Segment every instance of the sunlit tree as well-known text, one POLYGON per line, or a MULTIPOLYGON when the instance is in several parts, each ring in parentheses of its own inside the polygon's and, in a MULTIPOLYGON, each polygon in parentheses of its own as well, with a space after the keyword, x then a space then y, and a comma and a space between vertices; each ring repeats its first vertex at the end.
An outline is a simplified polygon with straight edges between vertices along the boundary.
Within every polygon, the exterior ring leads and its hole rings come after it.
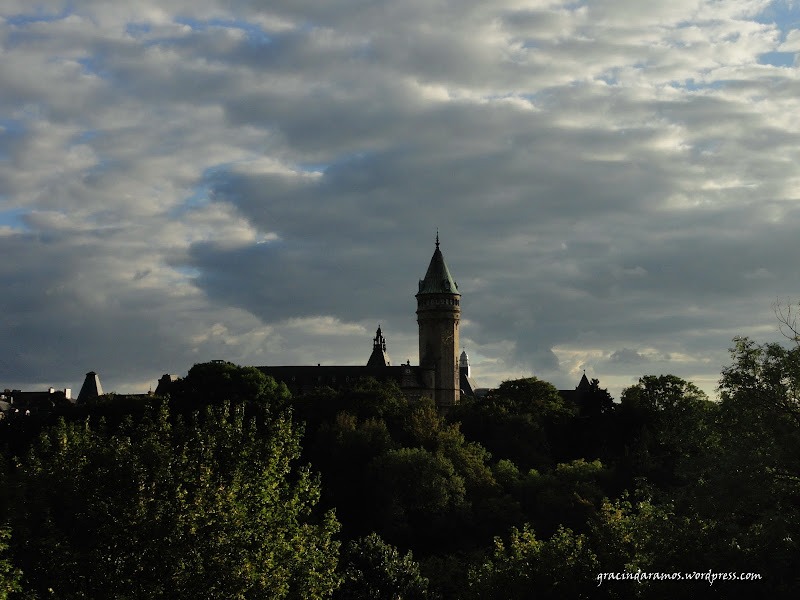
POLYGON ((319 498, 319 484, 308 468, 297 466, 300 432, 287 416, 244 417, 244 407, 223 402, 183 421, 172 421, 166 405, 111 430, 95 422, 64 423, 45 431, 34 448, 18 462, 9 478, 15 510, 13 549, 27 584, 43 596, 50 588, 57 598, 319 598, 328 597, 338 582, 335 573, 338 545, 333 538, 338 526, 332 513, 317 515, 312 511, 319 498))

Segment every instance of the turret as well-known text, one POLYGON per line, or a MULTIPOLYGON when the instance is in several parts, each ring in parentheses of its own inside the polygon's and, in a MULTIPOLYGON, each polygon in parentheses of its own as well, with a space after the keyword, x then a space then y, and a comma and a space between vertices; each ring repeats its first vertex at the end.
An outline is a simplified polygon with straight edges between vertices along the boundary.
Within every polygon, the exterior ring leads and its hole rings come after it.
POLYGON ((434 400, 441 410, 446 410, 460 400, 460 382, 458 349, 459 342, 460 295, 457 285, 450 273, 439 246, 439 237, 437 232, 436 247, 424 279, 420 280, 417 295, 417 318, 419 326, 419 349, 420 367, 432 376, 429 382, 434 400))
POLYGON ((372 353, 367 363, 367 367, 371 367, 390 366, 390 362, 387 354, 386 353, 386 343, 379 324, 374 338, 373 339, 373 348, 372 353))
POLYGON ((459 365, 461 373, 467 377, 471 377, 470 369, 469 358, 465 350, 461 354, 459 360, 459 365))

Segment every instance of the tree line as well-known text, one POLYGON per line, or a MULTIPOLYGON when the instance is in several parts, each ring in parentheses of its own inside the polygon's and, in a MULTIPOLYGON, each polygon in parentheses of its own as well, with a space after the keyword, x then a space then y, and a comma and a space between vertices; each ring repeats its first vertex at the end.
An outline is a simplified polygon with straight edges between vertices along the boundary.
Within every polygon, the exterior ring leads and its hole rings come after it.
POLYGON ((749 598, 755 594, 789 598, 800 582, 800 349, 737 338, 719 384, 719 401, 711 401, 693 384, 672 375, 644 376, 615 402, 595 379, 580 408, 536 377, 504 382, 484 398, 467 399, 443 417, 428 399, 409 404, 397 386, 366 379, 340 390, 322 388, 299 398, 256 369, 221 363, 196 364, 166 397, 137 398, 109 395, 40 420, 29 418, 0 421, 0 600, 7 598, 409 599, 442 598, 749 598), (600 573, 756 573, 758 581, 598 580, 600 573))

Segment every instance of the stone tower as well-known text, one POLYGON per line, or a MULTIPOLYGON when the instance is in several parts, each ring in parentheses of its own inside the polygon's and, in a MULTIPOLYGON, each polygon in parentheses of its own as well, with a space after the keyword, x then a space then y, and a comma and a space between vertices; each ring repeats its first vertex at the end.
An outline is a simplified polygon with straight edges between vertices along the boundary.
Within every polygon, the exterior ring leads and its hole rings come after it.
POLYGON ((77 403, 82 403, 90 399, 103 395, 103 391, 100 382, 99 377, 96 372, 92 371, 86 374, 85 379, 78 396, 77 403))
POLYGON ((424 279, 419 281, 419 290, 416 295, 417 303, 417 317, 419 328, 419 353, 420 367, 428 372, 426 382, 433 393, 433 399, 439 408, 445 411, 460 400, 459 343, 460 294, 449 271, 439 247, 439 239, 437 231, 436 247, 424 279))

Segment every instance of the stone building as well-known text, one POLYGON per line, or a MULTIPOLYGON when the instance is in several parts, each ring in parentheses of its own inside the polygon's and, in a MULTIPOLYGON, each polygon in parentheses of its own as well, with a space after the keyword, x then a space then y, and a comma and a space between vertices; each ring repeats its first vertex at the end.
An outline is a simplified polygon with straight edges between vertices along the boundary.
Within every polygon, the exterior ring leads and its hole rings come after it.
POLYGON ((409 364, 392 365, 387 352, 386 340, 380 325, 373 340, 373 349, 365 366, 258 366, 259 370, 285 384, 294 395, 306 394, 321 386, 340 388, 364 377, 371 377, 381 381, 395 381, 410 401, 429 396, 444 411, 460 401, 463 394, 472 394, 475 387, 470 377, 468 358, 465 352, 459 357, 460 293, 443 257, 437 232, 435 249, 424 278, 420 280, 416 294, 420 363, 417 367, 409 364))

